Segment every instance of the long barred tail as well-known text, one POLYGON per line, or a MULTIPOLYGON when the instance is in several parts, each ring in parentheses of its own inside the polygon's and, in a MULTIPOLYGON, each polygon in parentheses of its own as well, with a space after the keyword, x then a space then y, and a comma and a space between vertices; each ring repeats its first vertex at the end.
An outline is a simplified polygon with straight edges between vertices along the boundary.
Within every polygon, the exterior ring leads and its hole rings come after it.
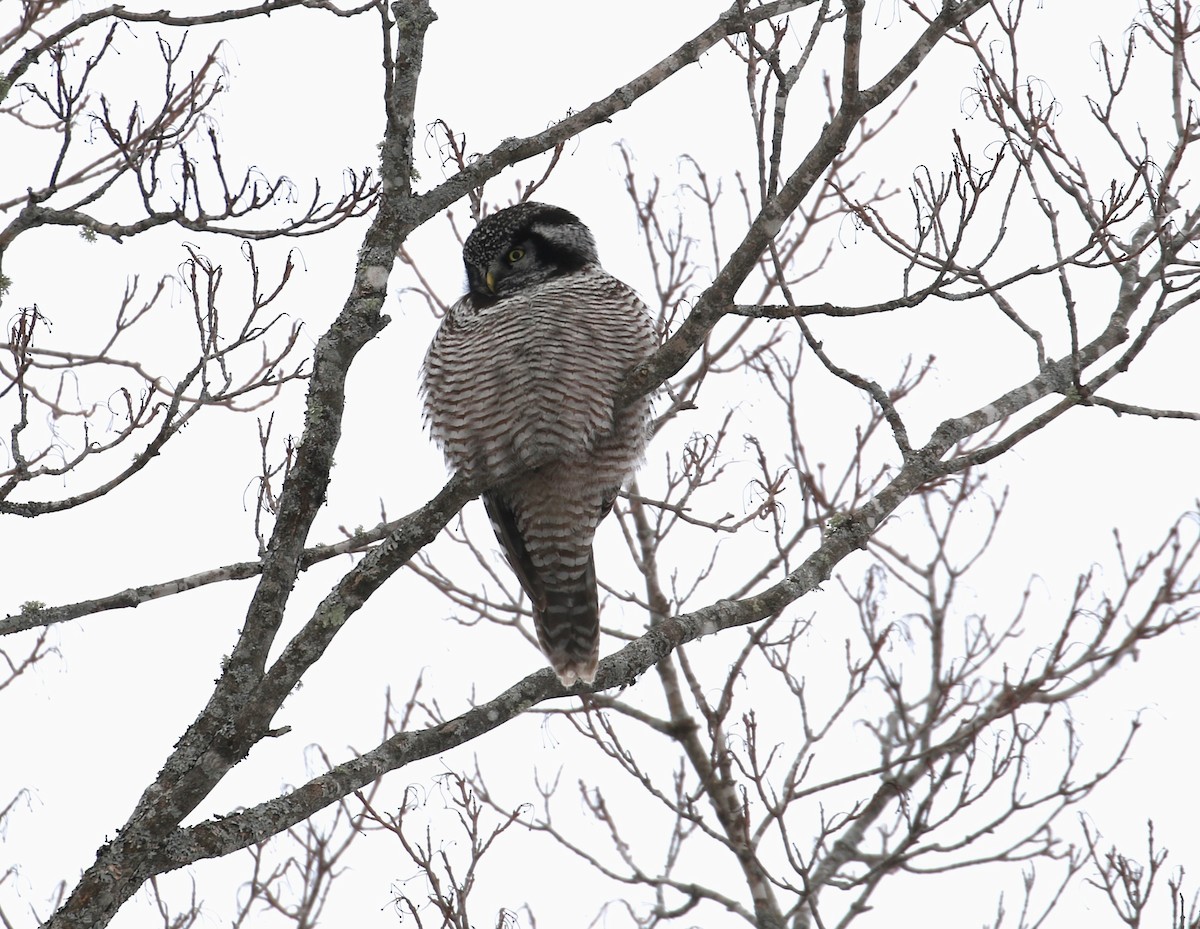
POLYGON ((539 642, 564 687, 572 687, 579 681, 590 685, 595 677, 599 654, 599 627, 597 586, 593 558, 589 555, 584 574, 573 579, 564 578, 558 583, 545 586, 543 604, 534 603, 534 621, 539 642))
MULTIPOLYGON (((513 506, 498 492, 483 494, 484 502, 508 561, 532 603, 535 628, 540 645, 563 684, 569 688, 579 681, 589 684, 594 680, 599 654, 599 609, 595 568, 590 544, 594 523, 586 527, 586 542, 580 538, 583 529, 559 528, 559 538, 554 538, 554 527, 544 520, 530 540, 522 533, 513 506)), ((539 492, 534 495, 540 503, 546 495, 539 492)))

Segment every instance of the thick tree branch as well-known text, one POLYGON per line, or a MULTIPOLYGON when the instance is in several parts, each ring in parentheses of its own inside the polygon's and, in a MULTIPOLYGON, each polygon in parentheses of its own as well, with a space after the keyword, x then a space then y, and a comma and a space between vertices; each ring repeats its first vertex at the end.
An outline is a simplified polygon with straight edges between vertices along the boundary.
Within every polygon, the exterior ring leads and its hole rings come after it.
POLYGON ((399 29, 387 104, 389 116, 381 157, 384 187, 379 210, 366 234, 353 287, 340 315, 316 346, 307 400, 303 438, 280 495, 274 530, 263 560, 263 569, 240 636, 206 708, 184 735, 114 842, 105 847, 47 926, 92 929, 106 924, 119 907, 155 870, 154 849, 268 730, 267 724, 283 699, 269 700, 260 692, 267 658, 300 568, 306 539, 317 511, 324 501, 334 454, 340 438, 346 376, 359 350, 379 333, 388 321, 380 314, 392 261, 404 237, 397 221, 411 195, 413 117, 426 31, 435 17, 425 0, 394 4, 399 29), (245 716, 250 726, 229 725, 245 716))

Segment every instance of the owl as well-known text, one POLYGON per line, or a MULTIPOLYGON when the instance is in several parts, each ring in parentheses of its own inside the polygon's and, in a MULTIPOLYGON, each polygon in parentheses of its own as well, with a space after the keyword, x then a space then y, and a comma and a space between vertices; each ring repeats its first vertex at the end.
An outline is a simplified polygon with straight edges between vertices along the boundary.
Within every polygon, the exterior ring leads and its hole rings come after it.
POLYGON ((488 480, 483 501, 508 562, 530 600, 538 641, 564 686, 593 682, 599 655, 599 608, 592 544, 597 527, 612 508, 620 488, 639 462, 647 440, 650 400, 642 398, 615 412, 613 399, 628 372, 652 353, 658 341, 647 308, 629 287, 602 270, 592 232, 571 211, 545 204, 528 201, 487 216, 467 238, 463 251, 468 290, 443 319, 422 367, 425 415, 432 434, 453 468, 488 480))

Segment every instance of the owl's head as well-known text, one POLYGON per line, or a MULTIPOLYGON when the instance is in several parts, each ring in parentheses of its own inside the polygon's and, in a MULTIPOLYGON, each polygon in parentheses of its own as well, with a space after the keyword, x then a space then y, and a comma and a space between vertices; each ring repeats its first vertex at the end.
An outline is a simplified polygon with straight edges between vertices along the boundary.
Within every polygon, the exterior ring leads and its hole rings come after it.
POLYGON ((463 252, 470 295, 485 301, 491 301, 560 274, 572 272, 599 261, 595 242, 589 229, 572 213, 559 207, 535 202, 525 202, 499 211, 485 218, 466 239, 463 252))

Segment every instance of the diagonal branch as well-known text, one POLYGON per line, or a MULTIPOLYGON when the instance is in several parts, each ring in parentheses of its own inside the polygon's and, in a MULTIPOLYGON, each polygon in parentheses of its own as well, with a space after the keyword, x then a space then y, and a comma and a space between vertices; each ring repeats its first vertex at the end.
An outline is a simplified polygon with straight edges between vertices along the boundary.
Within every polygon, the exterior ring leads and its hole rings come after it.
MULTIPOLYGON (((736 294, 781 229, 846 144, 862 117, 885 101, 919 67, 939 40, 988 4, 986 0, 969 0, 956 4, 948 3, 882 80, 867 91, 845 98, 807 154, 775 195, 769 198, 709 288, 702 293, 690 315, 656 354, 636 368, 626 382, 617 400, 619 407, 652 390, 679 371, 698 350, 713 327, 735 304, 736 294)), ((844 41, 854 42, 854 18, 848 17, 844 41)))

